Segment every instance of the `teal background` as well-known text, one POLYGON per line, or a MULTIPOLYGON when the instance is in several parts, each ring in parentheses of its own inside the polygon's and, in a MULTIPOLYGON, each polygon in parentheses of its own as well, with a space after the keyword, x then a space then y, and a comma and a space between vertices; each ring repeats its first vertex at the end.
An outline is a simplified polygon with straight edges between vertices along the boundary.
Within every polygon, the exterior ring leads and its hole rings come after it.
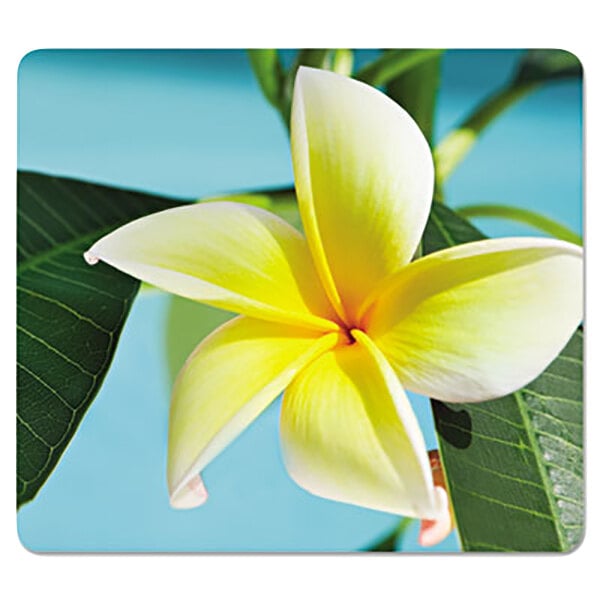
MULTIPOLYGON (((352 551, 369 545, 399 521, 395 516, 332 502, 309 495, 292 482, 282 466, 277 436, 279 401, 274 404, 204 471, 210 497, 205 505, 189 512, 169 508, 165 477, 169 378, 164 356, 167 297, 159 294, 138 296, 106 381, 56 470, 33 502, 18 512, 18 531, 24 546, 35 551, 352 551)), ((289 185, 292 177, 288 138, 277 114, 263 99, 243 50, 214 51, 37 51, 26 56, 19 67, 18 166, 24 168, 180 197, 289 185)), ((493 124, 446 185, 446 197, 451 206, 483 202, 506 203, 537 210, 582 232, 582 91, 579 82, 553 84, 525 99, 493 124)), ((521 53, 516 51, 450 51, 445 55, 437 121, 438 139, 508 77, 521 53)), ((488 236, 541 234, 526 227, 502 221, 475 220, 488 236)), ((426 399, 410 395, 430 448, 437 446, 426 399)), ((422 552, 416 543, 417 524, 411 525, 401 549, 422 552)), ((451 551, 459 548, 454 534, 432 551, 451 551)), ((359 51, 358 63, 374 58, 376 51, 359 51)))

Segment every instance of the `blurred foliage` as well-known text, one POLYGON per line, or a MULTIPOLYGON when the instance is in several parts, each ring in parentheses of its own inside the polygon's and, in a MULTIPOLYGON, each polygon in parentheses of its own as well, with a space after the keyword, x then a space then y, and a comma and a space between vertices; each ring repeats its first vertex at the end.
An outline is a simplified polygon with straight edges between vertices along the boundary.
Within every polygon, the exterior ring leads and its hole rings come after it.
POLYGON ((402 518, 399 522, 397 526, 369 546, 363 549, 363 551, 374 552, 393 552, 401 549, 403 540, 412 524, 418 523, 417 520, 409 518, 402 518))
POLYGON ((583 242, 581 237, 565 226, 552 219, 537 212, 518 207, 499 204, 478 204, 455 208, 455 212, 461 216, 468 218, 481 217, 490 217, 510 220, 528 225, 555 238, 576 244, 581 246, 583 242))
POLYGON ((442 51, 431 51, 423 60, 411 68, 389 80, 386 86, 386 93, 409 113, 417 123, 431 146, 434 135, 434 123, 437 98, 441 75, 442 51))
POLYGON ((294 82, 297 70, 301 66, 305 66, 330 70, 346 75, 351 75, 353 64, 353 54, 351 50, 341 49, 305 49, 299 50, 293 63, 287 70, 283 67, 278 51, 274 49, 250 49, 248 53, 251 66, 263 93, 268 101, 279 113, 287 130, 289 131, 294 82))
POLYGON ((467 118, 441 141, 435 149, 436 177, 439 183, 443 183, 465 157, 474 145, 482 131, 507 109, 526 96, 543 85, 573 79, 579 79, 582 75, 581 64, 573 54, 560 50, 528 50, 523 55, 512 78, 475 108, 467 118))

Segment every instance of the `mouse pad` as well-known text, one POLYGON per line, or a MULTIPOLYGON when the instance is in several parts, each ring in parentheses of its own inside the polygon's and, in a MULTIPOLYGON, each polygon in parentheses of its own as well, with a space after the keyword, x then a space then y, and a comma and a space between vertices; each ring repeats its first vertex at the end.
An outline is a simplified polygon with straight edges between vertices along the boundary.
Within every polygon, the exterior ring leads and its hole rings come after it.
POLYGON ((32 552, 407 552, 569 552, 580 544, 584 527, 583 416, 582 68, 576 56, 564 50, 313 49, 40 50, 25 55, 18 70, 17 291, 17 517, 20 542, 32 552))

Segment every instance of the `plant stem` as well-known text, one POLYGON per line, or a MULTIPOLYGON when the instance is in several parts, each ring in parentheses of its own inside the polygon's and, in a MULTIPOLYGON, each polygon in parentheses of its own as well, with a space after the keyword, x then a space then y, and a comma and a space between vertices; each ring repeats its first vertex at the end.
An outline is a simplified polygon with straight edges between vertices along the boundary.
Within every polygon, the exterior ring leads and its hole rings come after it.
POLYGON ((464 217, 470 218, 477 217, 489 217, 505 219, 527 224, 556 238, 579 245, 583 244, 581 237, 567 227, 545 216, 533 211, 517 207, 498 204, 478 204, 456 208, 455 212, 464 217))
POLYGON ((467 154, 476 141, 479 134, 501 113, 539 86, 537 82, 512 82, 489 97, 478 107, 455 129, 448 134, 435 148, 434 155, 436 166, 436 178, 439 183, 445 181, 467 154))
POLYGON ((444 49, 427 49, 403 50, 390 50, 374 61, 364 67, 356 73, 355 78, 360 80, 373 86, 382 86, 398 76, 419 64, 443 53, 444 49))

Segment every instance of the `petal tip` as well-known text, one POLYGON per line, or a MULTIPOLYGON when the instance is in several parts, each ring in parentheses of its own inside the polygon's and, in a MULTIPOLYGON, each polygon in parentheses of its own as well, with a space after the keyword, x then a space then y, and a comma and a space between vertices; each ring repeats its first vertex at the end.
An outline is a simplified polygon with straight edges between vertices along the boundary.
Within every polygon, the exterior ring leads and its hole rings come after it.
POLYGON ((88 265, 96 265, 100 260, 100 258, 89 250, 83 254, 83 256, 88 265))
POLYGON ((323 72, 325 70, 303 65, 301 65, 298 69, 296 74, 296 78, 298 79, 302 77, 308 76, 312 73, 315 74, 323 72))
POLYGON ((301 65, 296 72, 295 85, 300 89, 303 81, 309 83, 311 80, 316 83, 325 81, 338 80, 350 80, 361 85, 365 85, 363 83, 353 79, 352 78, 329 70, 306 66, 301 65))
POLYGON ((436 485, 434 489, 437 494, 439 513, 439 518, 430 520, 426 519, 422 520, 418 540, 419 545, 423 547, 428 547, 435 546, 446 538, 453 529, 452 518, 449 507, 447 493, 443 487, 436 485))
POLYGON ((208 493, 199 474, 193 477, 184 485, 177 488, 170 498, 170 506, 175 509, 188 509, 195 508, 205 503, 208 498, 208 493))

